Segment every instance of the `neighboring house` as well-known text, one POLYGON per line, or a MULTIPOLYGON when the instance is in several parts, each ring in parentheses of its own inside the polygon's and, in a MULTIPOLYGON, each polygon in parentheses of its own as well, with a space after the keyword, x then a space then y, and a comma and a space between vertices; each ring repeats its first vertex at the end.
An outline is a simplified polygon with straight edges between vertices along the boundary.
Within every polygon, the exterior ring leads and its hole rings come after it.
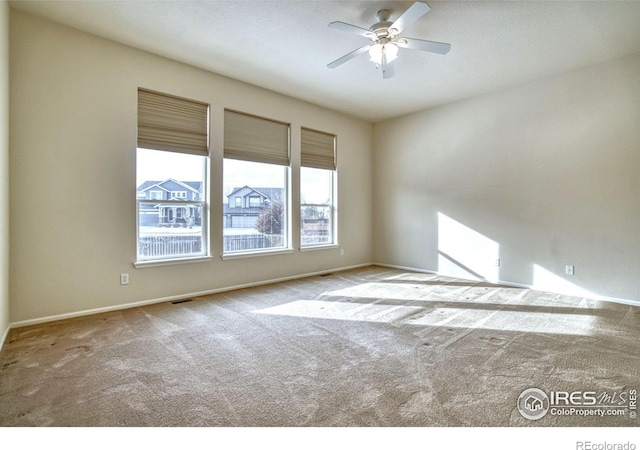
POLYGON ((255 228, 257 220, 262 211, 274 202, 281 201, 284 193, 284 188, 268 188, 243 186, 235 188, 227 197, 228 201, 224 206, 224 228, 255 228))
MULTIPOLYGON (((168 179, 161 181, 146 181, 137 188, 137 200, 155 200, 159 203, 141 203, 139 214, 140 226, 167 227, 185 227, 201 225, 201 206, 185 203, 181 205, 180 200, 189 201, 198 201, 202 199, 202 182, 180 181, 173 179, 168 179), (163 203, 169 200, 173 202, 163 203)), ((273 188, 244 186, 234 188, 223 207, 224 223, 224 228, 249 229, 255 229, 258 218, 266 208, 275 202, 281 201, 284 194, 284 188, 273 188)), ((303 218, 303 239, 310 242, 320 242, 328 236, 329 220, 313 208, 308 210, 303 218)))
MULTIPOLYGON (((179 227, 186 227, 196 225, 201 225, 201 206, 185 203, 159 203, 155 204, 141 203, 139 214, 140 226, 179 227)), ((202 201, 202 182, 180 181, 173 179, 168 179, 163 181, 146 181, 137 188, 137 200, 177 201, 202 201)))

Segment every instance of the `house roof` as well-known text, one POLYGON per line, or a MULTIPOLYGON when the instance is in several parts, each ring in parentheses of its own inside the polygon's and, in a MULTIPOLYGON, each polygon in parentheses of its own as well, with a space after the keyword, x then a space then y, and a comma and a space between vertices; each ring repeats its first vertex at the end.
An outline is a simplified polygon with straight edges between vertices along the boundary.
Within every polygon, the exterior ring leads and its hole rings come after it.
POLYGON ((226 197, 230 197, 234 195, 239 191, 244 189, 248 189, 253 192, 255 192, 269 199, 276 197, 282 196, 284 190, 283 188, 263 187, 251 187, 246 185, 241 187, 235 187, 231 193, 226 197))
POLYGON ((11 1, 11 8, 51 19, 74 28, 296 98, 374 122, 469 98, 640 52, 640 1, 426 1, 432 9, 405 30, 400 36, 451 43, 451 51, 445 55, 400 49, 394 78, 386 80, 364 54, 335 69, 328 69, 327 64, 368 43, 365 37, 328 27, 329 22, 340 21, 367 29, 377 21, 376 12, 389 7, 392 21, 398 18, 413 2, 343 1, 215 1, 190 2, 170 0, 160 2, 136 1, 11 1))
POLYGON ((151 180, 143 182, 136 190, 140 192, 148 190, 155 187, 163 190, 170 191, 168 184, 172 182, 176 183, 183 186, 189 190, 200 193, 202 186, 202 182, 198 181, 179 181, 171 178, 163 180, 158 181, 151 180))

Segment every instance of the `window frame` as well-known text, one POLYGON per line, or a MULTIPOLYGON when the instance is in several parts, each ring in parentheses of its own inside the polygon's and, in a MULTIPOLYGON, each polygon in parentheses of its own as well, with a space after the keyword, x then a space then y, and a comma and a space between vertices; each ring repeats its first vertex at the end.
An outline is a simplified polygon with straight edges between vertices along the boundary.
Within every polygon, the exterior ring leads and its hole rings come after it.
MULTIPOLYGON (((283 204, 284 208, 283 215, 282 235, 284 241, 283 246, 232 251, 225 251, 225 244, 222 250, 222 259, 228 259, 250 257, 293 252, 292 219, 291 176, 291 123, 226 108, 224 112, 223 176, 223 186, 226 178, 225 161, 230 160, 242 161, 246 163, 267 165, 282 168, 283 204)), ((242 208, 251 208, 251 201, 242 199, 242 208)), ((247 182, 247 187, 258 188, 262 186, 252 186, 247 182)))
POLYGON ((300 190, 300 230, 299 243, 301 251, 319 249, 335 248, 339 247, 338 224, 338 167, 337 163, 338 139, 336 134, 302 126, 300 130, 301 136, 299 186, 300 190), (329 206, 330 214, 331 242, 303 244, 303 208, 307 206, 325 208, 329 206), (303 169, 330 171, 331 177, 331 205, 307 203, 302 203, 303 169))
MULTIPOLYGON (((249 164, 256 164, 267 165, 277 167, 282 170, 283 192, 282 201, 286 202, 283 214, 284 223, 283 228, 283 233, 284 245, 277 247, 273 247, 232 251, 225 251, 223 246, 221 256, 222 260, 256 257, 268 255, 292 253, 293 251, 292 225, 291 184, 291 167, 279 164, 274 164, 263 162, 245 160, 241 160, 233 158, 223 158, 223 186, 225 177, 224 164, 224 160, 233 160, 249 164)), ((242 208, 250 208, 244 201, 242 201, 242 208)), ((226 220, 223 213, 223 222, 226 220)), ((224 241, 224 230, 223 232, 223 243, 224 241)), ((265 205, 262 201, 261 205, 265 205)))
POLYGON ((337 181, 338 177, 337 170, 321 169, 301 166, 300 171, 300 250, 304 251, 320 249, 334 248, 339 247, 338 234, 338 228, 337 187, 337 181), (308 207, 329 208, 331 217, 330 222, 331 242, 323 243, 315 243, 307 244, 303 243, 303 235, 302 231, 303 221, 303 214, 302 212, 304 207, 308 207), (331 175, 331 204, 302 203, 302 191, 303 169, 327 170, 331 175))
MULTIPOLYGON (((171 193, 168 200, 164 200, 164 194, 159 198, 142 199, 136 194, 136 257, 135 268, 139 267, 199 261, 212 259, 210 244, 210 207, 209 192, 211 107, 209 103, 138 87, 137 92, 137 126, 136 167, 139 167, 139 149, 200 157, 202 193, 198 198, 189 200, 189 195, 185 194, 184 198, 177 198, 171 193), (200 210, 200 252, 196 253, 150 257, 141 255, 141 206, 154 205, 158 206, 158 218, 164 216, 159 205, 175 205, 186 210, 194 207, 200 210)), ((181 224, 177 220, 173 225, 181 224)), ((185 220, 184 226, 190 226, 185 220)), ((147 211, 153 208, 142 208, 147 211)), ((167 232, 160 235, 166 236, 167 232)))
MULTIPOLYGON (((201 155, 188 155, 191 156, 199 156, 202 160, 202 193, 199 200, 178 199, 173 197, 167 200, 159 199, 146 199, 136 198, 136 260, 133 267, 139 268, 194 262, 209 261, 213 259, 211 252, 210 241, 210 216, 209 218, 210 207, 208 199, 210 157, 201 155), (173 205, 177 208, 194 206, 200 208, 201 231, 200 235, 202 251, 198 254, 158 256, 158 257, 141 257, 140 246, 140 209, 141 205, 155 206, 158 205, 173 205)), ((163 152, 163 150, 141 148, 145 150, 157 152, 163 152)), ((176 218, 180 217, 176 213, 176 218)))

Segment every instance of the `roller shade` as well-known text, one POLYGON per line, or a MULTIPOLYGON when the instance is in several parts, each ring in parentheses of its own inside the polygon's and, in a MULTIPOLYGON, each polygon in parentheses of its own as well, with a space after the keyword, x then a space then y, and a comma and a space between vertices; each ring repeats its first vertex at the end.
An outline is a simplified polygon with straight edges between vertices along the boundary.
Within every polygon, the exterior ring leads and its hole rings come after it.
POLYGON ((289 166, 289 125, 284 123, 245 114, 225 109, 224 118, 224 157, 233 159, 289 166))
POLYGON ((148 90, 139 88, 138 93, 138 147, 208 156, 208 104, 148 90))
POLYGON ((336 170, 336 157, 335 145, 336 137, 334 135, 305 128, 301 128, 301 166, 305 167, 336 170))

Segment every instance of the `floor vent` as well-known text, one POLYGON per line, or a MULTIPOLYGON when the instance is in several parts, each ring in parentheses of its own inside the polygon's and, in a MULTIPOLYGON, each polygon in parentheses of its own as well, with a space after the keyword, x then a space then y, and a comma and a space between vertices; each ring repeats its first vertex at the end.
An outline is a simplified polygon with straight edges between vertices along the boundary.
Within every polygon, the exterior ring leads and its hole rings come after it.
POLYGON ((187 298, 189 299, 185 299, 172 301, 170 303, 175 305, 178 304, 189 302, 192 302, 193 300, 193 298, 187 298))
POLYGON ((324 277, 335 275, 332 273, 327 273, 323 274, 319 275, 319 276, 324 277))

